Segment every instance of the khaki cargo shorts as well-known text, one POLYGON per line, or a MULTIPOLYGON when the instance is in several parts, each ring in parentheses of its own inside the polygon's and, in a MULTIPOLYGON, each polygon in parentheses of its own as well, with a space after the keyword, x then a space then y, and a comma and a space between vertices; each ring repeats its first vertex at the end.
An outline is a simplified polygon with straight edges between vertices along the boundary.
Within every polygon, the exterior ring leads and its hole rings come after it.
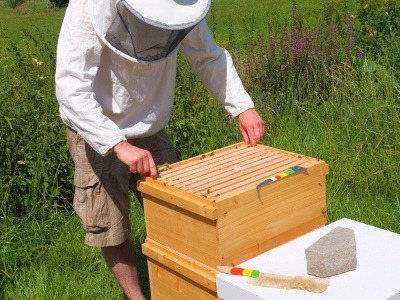
MULTIPOLYGON (((67 141, 69 150, 75 165, 74 184, 75 190, 73 206, 86 232, 85 243, 90 246, 99 247, 114 246, 122 243, 128 238, 131 226, 129 218, 130 190, 134 191, 136 195, 141 197, 136 188, 136 182, 140 176, 129 171, 126 165, 119 161, 115 154, 111 153, 104 157, 93 150, 77 132, 67 128, 67 141)), ((173 146, 166 132, 163 130, 152 136, 128 141, 133 145, 150 151, 157 165, 179 161, 180 156, 173 146)))

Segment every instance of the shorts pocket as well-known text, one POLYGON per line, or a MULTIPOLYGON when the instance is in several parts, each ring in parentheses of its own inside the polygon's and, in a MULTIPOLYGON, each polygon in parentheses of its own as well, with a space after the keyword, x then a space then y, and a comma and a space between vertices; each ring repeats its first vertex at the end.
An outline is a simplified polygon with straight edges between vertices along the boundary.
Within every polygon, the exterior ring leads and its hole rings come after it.
POLYGON ((92 170, 78 169, 75 172, 74 182, 75 188, 74 205, 74 209, 77 214, 78 215, 83 226, 87 232, 96 233, 107 231, 110 226, 110 221, 108 200, 108 196, 106 192, 102 187, 102 184, 97 175, 92 170))

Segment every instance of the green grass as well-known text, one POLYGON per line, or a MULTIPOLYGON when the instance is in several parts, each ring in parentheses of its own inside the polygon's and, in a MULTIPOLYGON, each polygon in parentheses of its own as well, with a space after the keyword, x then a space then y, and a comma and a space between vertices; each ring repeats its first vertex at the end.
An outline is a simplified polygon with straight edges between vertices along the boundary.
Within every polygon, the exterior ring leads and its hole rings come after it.
MULTIPOLYGON (((0 6, 0 137, 0 299, 122 299, 123 295, 106 266, 98 250, 83 245, 83 231, 71 207, 72 191, 72 163, 65 145, 65 129, 59 118, 52 77, 54 72, 55 46, 64 11, 36 6, 26 5, 14 11, 0 6)), ((398 175, 400 171, 400 93, 398 80, 386 63, 390 57, 372 60, 366 56, 356 60, 349 73, 333 73, 326 101, 316 101, 312 94, 300 101, 298 91, 289 87, 275 94, 263 89, 263 78, 255 75, 254 63, 262 40, 258 36, 266 37, 266 20, 270 19, 277 32, 290 22, 292 1, 235 1, 215 0, 208 21, 217 41, 232 52, 238 70, 266 123, 267 133, 262 140, 263 144, 323 159, 329 164, 330 171, 327 177, 327 201, 329 222, 345 217, 400 233, 400 181, 398 175)), ((167 129, 171 133, 173 141, 186 158, 241 141, 236 121, 231 119, 203 87, 182 57, 180 57, 176 101, 172 117, 167 129)), ((298 1, 298 11, 302 14, 305 24, 316 24, 321 14, 335 14, 342 11, 345 6, 352 8, 356 6, 356 1, 298 1)), ((143 286, 148 296, 149 290, 145 257, 140 252, 140 246, 145 237, 145 227, 141 207, 134 201, 131 209, 132 225, 132 237, 138 254, 143 286)))
MULTIPOLYGON (((63 211, 54 211, 49 219, 39 222, 31 218, 8 219, 0 224, 1 240, 5 241, 0 249, 1 290, 0 299, 82 299, 123 299, 123 294, 104 262, 99 249, 88 247, 83 244, 84 233, 74 213, 63 211)), ((136 241, 136 249, 138 253, 138 262, 142 271, 141 280, 148 294, 148 282, 145 257, 139 253, 140 243, 144 241, 144 222, 140 206, 134 202, 131 214, 132 221, 132 239, 136 241)))
POLYGON ((106 297, 110 299, 116 299, 118 295, 118 288, 112 279, 97 250, 82 245, 83 236, 75 216, 71 214, 61 213, 53 214, 52 218, 39 224, 33 221, 19 220, 6 228, 5 238, 8 242, 6 248, 2 250, 2 258, 7 261, 1 261, 8 267, 5 271, 6 281, 3 292, 2 299, 86 299, 106 297))
POLYGON ((58 9, 50 10, 39 6, 37 9, 21 8, 17 8, 16 10, 5 8, 0 6, 0 38, 6 38, 11 41, 16 42, 20 41, 23 37, 22 30, 26 30, 31 31, 33 28, 38 27, 49 36, 50 36, 56 39, 61 26, 62 19, 64 15, 64 9, 60 10, 58 9))

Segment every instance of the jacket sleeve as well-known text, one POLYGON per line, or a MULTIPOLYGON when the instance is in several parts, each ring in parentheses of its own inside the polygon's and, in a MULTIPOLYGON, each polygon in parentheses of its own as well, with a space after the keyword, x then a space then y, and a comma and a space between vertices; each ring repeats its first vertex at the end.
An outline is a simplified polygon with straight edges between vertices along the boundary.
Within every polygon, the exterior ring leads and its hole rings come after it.
POLYGON ((104 46, 99 40, 93 27, 87 9, 87 1, 83 0, 71 0, 65 14, 59 37, 57 48, 57 55, 55 79, 56 87, 56 96, 59 103, 61 116, 65 123, 74 129, 91 145, 93 149, 102 155, 105 155, 111 151, 114 145, 121 141, 126 139, 116 124, 102 113, 102 108, 96 99, 96 96, 92 89, 93 81, 95 77, 99 66, 101 53, 104 46))
POLYGON ((244 88, 235 68, 231 57, 228 51, 218 46, 214 40, 205 20, 203 20, 186 36, 181 45, 181 50, 197 74, 201 79, 204 85, 212 94, 225 108, 229 114, 233 117, 250 108, 254 108, 254 104, 251 98, 244 88))

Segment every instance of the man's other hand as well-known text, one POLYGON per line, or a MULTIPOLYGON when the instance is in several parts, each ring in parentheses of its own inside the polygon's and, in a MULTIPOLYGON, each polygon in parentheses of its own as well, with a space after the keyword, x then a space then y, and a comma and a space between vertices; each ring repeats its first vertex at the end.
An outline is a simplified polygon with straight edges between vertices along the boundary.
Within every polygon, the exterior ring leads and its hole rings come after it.
POLYGON ((239 125, 240 131, 243 137, 245 143, 254 146, 259 142, 264 134, 265 130, 264 122, 255 109, 249 109, 238 115, 239 125))

